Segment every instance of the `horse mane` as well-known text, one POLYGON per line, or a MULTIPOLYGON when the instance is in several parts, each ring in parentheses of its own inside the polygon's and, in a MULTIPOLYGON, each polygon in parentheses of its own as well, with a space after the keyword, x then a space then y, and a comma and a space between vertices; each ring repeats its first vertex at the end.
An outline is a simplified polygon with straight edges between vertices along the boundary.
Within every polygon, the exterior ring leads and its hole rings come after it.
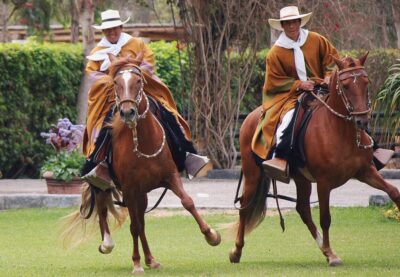
POLYGON ((358 60, 348 56, 346 56, 340 60, 348 67, 353 67, 359 65, 359 63, 355 62, 358 60))
POLYGON ((111 133, 113 137, 118 137, 119 135, 126 126, 125 125, 121 118, 120 114, 119 113, 115 113, 112 117, 110 122, 106 124, 108 128, 112 129, 111 130, 111 133))
POLYGON ((109 75, 111 76, 115 76, 118 71, 124 66, 128 65, 135 66, 135 65, 137 61, 130 56, 126 56, 128 57, 122 57, 118 58, 112 62, 109 68, 109 75))

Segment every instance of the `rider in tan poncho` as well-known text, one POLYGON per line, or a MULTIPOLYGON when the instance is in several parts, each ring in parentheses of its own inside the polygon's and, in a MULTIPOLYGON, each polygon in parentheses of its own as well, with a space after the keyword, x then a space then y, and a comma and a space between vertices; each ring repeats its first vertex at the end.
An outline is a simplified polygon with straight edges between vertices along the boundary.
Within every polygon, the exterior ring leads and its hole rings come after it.
POLYGON ((130 56, 135 59, 140 67, 145 79, 144 90, 146 94, 154 98, 175 119, 173 124, 178 126, 175 130, 174 136, 178 136, 185 144, 179 146, 179 151, 188 151, 180 155, 178 170, 182 170, 183 162, 189 176, 195 176, 202 167, 209 162, 207 158, 195 155, 196 152, 191 141, 192 137, 187 123, 178 112, 172 94, 168 88, 155 74, 155 62, 153 52, 141 39, 133 37, 126 33, 122 32, 122 25, 130 19, 121 22, 119 12, 115 10, 108 10, 101 13, 102 23, 100 26, 92 26, 103 31, 104 37, 91 52, 86 68, 86 72, 89 76, 91 83, 91 88, 88 95, 88 107, 87 122, 83 142, 83 152, 87 158, 87 162, 82 171, 85 180, 91 184, 103 189, 110 188, 111 182, 104 154, 100 154, 106 146, 102 141, 107 135, 104 126, 105 119, 111 116, 110 110, 115 102, 114 81, 108 74, 108 68, 111 63, 109 56, 110 54, 118 57, 123 57, 130 56), (186 160, 182 162, 182 157, 186 160))
MULTIPOLYGON (((280 180, 287 182, 287 162, 289 145, 283 145, 282 138, 285 129, 289 126, 293 116, 298 97, 303 91, 313 91, 316 79, 322 79, 324 84, 329 84, 330 76, 334 66, 333 56, 338 57, 338 52, 326 38, 314 32, 302 28, 309 20, 312 13, 300 14, 297 6, 289 6, 281 9, 279 19, 269 19, 269 23, 272 28, 283 31, 274 45, 268 53, 266 61, 266 72, 263 90, 263 111, 252 142, 252 149, 262 160, 269 159, 263 162, 263 166, 267 175, 280 176, 280 180), (271 152, 272 148, 276 151, 271 152)), ((385 156, 392 157, 392 151, 385 156)))

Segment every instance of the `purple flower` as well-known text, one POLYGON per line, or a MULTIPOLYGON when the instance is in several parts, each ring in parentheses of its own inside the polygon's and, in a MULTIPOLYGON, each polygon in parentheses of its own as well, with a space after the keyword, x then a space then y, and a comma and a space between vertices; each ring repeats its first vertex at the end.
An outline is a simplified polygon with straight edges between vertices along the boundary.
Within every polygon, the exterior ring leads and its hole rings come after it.
POLYGON ((39 135, 46 139, 46 144, 50 144, 54 147, 57 152, 63 150, 65 150, 69 152, 73 151, 78 148, 81 143, 82 143, 84 130, 85 129, 84 125, 73 125, 68 118, 58 119, 57 125, 51 128, 48 133, 43 132, 39 135))

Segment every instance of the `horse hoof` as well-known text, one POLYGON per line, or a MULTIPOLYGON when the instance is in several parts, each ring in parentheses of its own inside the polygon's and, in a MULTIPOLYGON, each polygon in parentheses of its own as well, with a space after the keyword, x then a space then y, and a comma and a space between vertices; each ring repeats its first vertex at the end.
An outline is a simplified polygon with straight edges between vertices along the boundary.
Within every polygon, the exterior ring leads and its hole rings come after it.
POLYGON ((152 269, 159 269, 161 268, 161 264, 157 262, 153 259, 152 259, 150 263, 146 263, 147 266, 152 269))
POLYGON ((207 241, 209 245, 214 246, 215 246, 219 245, 221 241, 221 237, 219 232, 211 228, 207 234, 205 234, 206 241, 207 241))
POLYGON ((334 267, 342 265, 343 263, 341 259, 337 257, 331 257, 333 258, 328 258, 328 260, 329 266, 334 267))
POLYGON ((108 247, 105 246, 101 244, 98 249, 100 253, 104 254, 108 254, 111 253, 114 247, 113 245, 108 247))
POLYGON ((143 275, 145 273, 143 267, 142 268, 139 264, 139 266, 134 266, 133 269, 132 274, 135 275, 143 275))
POLYGON ((229 254, 229 258, 231 263, 238 263, 240 262, 240 258, 241 258, 239 254, 238 256, 235 252, 235 249, 232 249, 229 254))

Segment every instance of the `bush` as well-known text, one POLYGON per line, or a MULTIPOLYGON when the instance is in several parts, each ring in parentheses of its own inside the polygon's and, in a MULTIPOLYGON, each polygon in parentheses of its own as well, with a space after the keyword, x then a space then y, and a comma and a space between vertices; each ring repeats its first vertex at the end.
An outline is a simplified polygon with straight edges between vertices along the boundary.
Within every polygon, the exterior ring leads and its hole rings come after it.
POLYGON ((43 144, 40 132, 49 128, 60 116, 76 120, 76 101, 82 73, 83 61, 82 47, 68 44, 43 44, 29 43, 24 45, 10 43, 0 45, 0 73, 1 77, 0 86, 0 169, 3 173, 4 177, 9 178, 17 177, 24 172, 30 177, 38 177, 40 165, 51 150, 43 144))
POLYGON ((169 88, 173 94, 179 110, 184 111, 188 106, 190 86, 189 81, 189 69, 186 49, 180 50, 183 70, 182 74, 181 72, 179 60, 179 55, 176 42, 169 43, 164 41, 160 41, 158 42, 151 42, 149 46, 155 54, 156 66, 156 74, 169 88))

